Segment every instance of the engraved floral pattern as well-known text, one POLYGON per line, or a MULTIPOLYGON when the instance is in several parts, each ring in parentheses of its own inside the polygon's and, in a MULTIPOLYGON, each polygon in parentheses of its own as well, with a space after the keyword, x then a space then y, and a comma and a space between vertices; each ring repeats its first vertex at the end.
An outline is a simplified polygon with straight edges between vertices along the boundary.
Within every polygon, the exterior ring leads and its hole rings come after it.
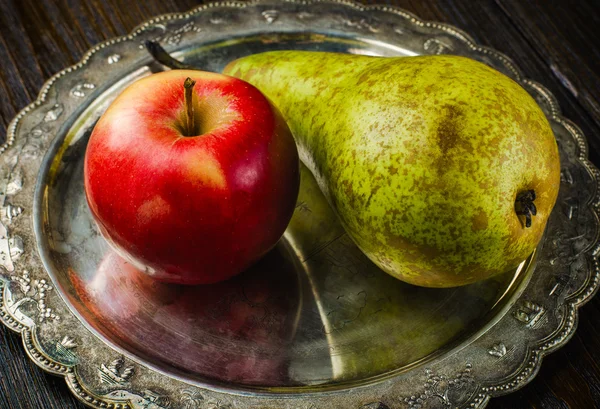
POLYGON ((123 358, 119 357, 113 361, 108 365, 101 364, 99 371, 98 371, 101 383, 112 385, 125 386, 129 383, 129 379, 131 378, 134 373, 134 368, 130 366, 125 366, 125 362, 123 358))
POLYGON ((424 50, 428 53, 437 55, 447 53, 453 52, 453 47, 442 39, 434 38, 429 38, 424 42, 423 46, 424 50))
MULTIPOLYGON (((157 28, 163 31, 163 34, 154 37, 150 40, 164 44, 172 46, 178 45, 181 41, 184 35, 193 32, 197 33, 202 31, 202 29, 194 24, 194 22, 188 22, 181 27, 175 30, 167 32, 163 25, 155 25, 154 28, 157 28)), ((140 42, 139 49, 145 49, 144 40, 140 42)), ((213 23, 214 24, 220 24, 220 20, 219 22, 213 23)))
POLYGON ((47 293, 54 289, 45 279, 38 280, 36 279, 32 281, 29 271, 24 270, 21 275, 16 275, 12 276, 12 281, 18 284, 23 297, 8 305, 8 309, 13 315, 27 304, 32 304, 36 306, 38 312, 37 316, 40 323, 46 320, 60 320, 60 317, 53 312, 53 310, 46 305, 46 301, 47 293))
POLYGON ((423 409, 428 402, 433 401, 440 402, 445 407, 456 407, 464 403, 463 399, 468 398, 473 389, 474 381, 471 375, 472 364, 467 364, 464 370, 454 377, 450 378, 444 375, 436 375, 432 370, 426 370, 427 377, 423 391, 419 394, 404 398, 404 402, 408 404, 408 409, 423 409))
MULTIPOLYGON (((162 396, 151 391, 147 390, 140 394, 128 391, 129 390, 117 390, 104 395, 102 396, 109 401, 123 402, 121 404, 121 408, 140 409, 168 409, 171 407, 169 399, 162 396)), ((114 407, 119 407, 115 405, 114 407)))
POLYGON ((21 172, 17 170, 12 172, 5 180, 0 179, 0 267, 4 268, 7 272, 13 272, 15 268, 13 262, 23 253, 23 243, 21 237, 17 235, 13 236, 10 234, 9 227, 12 222, 23 212, 22 206, 16 206, 8 202, 8 198, 16 194, 22 189, 23 181, 21 172))
POLYGON ((183 409, 234 409, 231 405, 222 401, 209 398, 200 392, 196 390, 192 390, 186 389, 181 392, 181 397, 180 401, 183 409))
POLYGON ((71 90, 71 95, 74 97, 81 98, 85 97, 88 93, 88 92, 92 90, 96 87, 95 84, 84 82, 85 83, 78 84, 74 87, 71 90))
MULTIPOLYGON (((5 224, 0 220, 0 267, 4 268, 8 272, 13 272, 15 269, 13 262, 23 253, 23 242, 20 236, 15 236, 11 237, 5 224)), ((11 220, 12 218, 12 210, 11 212, 11 220)))
POLYGON ((56 359, 60 362, 69 365, 75 365, 78 361, 77 355, 76 353, 77 343, 74 338, 68 336, 64 336, 61 341, 57 341, 54 345, 54 350, 49 354, 57 358, 56 359))
POLYGON ((261 14, 268 24, 271 24, 277 20, 279 13, 278 14, 277 10, 266 10, 261 13, 261 14))
POLYGON ((498 343, 488 350, 488 354, 500 358, 506 355, 507 351, 507 350, 506 346, 502 343, 498 343))
POLYGON ((109 64, 114 64, 118 63, 121 59, 121 55, 116 53, 111 55, 107 58, 108 65, 109 64))

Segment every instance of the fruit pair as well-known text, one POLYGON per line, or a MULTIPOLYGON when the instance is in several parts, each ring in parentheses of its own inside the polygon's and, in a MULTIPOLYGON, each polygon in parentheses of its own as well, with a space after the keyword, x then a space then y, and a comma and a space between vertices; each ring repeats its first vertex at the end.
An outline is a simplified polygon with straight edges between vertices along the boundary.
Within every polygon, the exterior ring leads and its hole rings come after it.
MULTIPOLYGON (((244 57, 229 64, 223 73, 252 83, 279 108, 296 141, 301 159, 315 176, 322 191, 350 236, 367 256, 387 273, 412 284, 433 287, 447 287, 468 284, 514 268, 532 253, 540 239, 557 196, 560 180, 557 144, 545 116, 532 98, 514 81, 485 65, 463 57, 447 56, 387 58, 295 51, 278 51, 244 57)), ((285 210, 295 196, 291 180, 297 176, 295 157, 288 143, 282 143, 286 148, 273 175, 282 181, 280 191, 287 185, 285 210)), ((257 206, 281 206, 271 194, 257 206)), ((176 76, 181 83, 185 76, 208 75, 174 72, 161 76, 176 76)), ((117 206, 117 197, 106 206, 117 206)), ((93 195, 88 194, 93 211, 93 195)), ((172 253, 178 244, 171 242, 172 253)), ((219 268, 216 261, 210 268, 219 268)))

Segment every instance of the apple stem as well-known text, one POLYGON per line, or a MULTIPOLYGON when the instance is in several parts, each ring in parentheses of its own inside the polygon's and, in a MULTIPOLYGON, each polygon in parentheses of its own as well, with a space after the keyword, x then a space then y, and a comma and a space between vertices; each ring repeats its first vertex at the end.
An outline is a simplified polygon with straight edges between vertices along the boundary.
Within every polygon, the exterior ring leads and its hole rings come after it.
POLYGON ((185 136, 194 136, 196 133, 195 128, 194 117, 193 96, 192 92, 196 82, 189 77, 184 81, 184 88, 185 90, 184 95, 186 110, 186 123, 185 136))
POLYGON ((172 57, 159 43, 155 41, 147 40, 144 44, 146 48, 153 58, 157 62, 169 68, 174 69, 186 69, 197 70, 198 68, 188 64, 186 64, 172 57))
POLYGON ((525 215, 525 227, 527 228, 531 227, 532 221, 531 216, 535 216, 537 213, 537 209, 533 201, 536 199, 536 194, 534 190, 528 190, 519 193, 515 201, 515 210, 517 215, 525 215))

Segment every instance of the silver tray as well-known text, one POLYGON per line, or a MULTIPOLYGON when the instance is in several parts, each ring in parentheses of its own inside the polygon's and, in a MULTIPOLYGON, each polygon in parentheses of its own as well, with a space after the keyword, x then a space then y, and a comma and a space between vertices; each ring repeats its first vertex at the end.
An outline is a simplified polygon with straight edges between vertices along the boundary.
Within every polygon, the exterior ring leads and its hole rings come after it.
POLYGON ((18 114, 9 126, 7 143, 0 149, 0 321, 23 336, 24 347, 33 361, 47 371, 64 377, 70 389, 82 401, 95 408, 231 409, 236 408, 311 409, 482 408, 493 397, 519 389, 534 377, 544 356, 563 345, 574 333, 578 309, 598 288, 598 172, 587 159, 586 140, 577 126, 562 117, 554 97, 542 86, 525 78, 509 58, 491 49, 476 45, 466 33, 444 24, 425 22, 400 9, 384 6, 365 6, 345 1, 263 1, 246 3, 229 2, 208 4, 186 13, 161 16, 144 23, 131 34, 102 43, 88 52, 80 63, 55 75, 45 84, 37 100, 18 114), (561 153, 562 181, 558 201, 537 251, 514 272, 466 287, 440 290, 408 286, 381 272, 360 253, 336 221, 309 173, 303 168, 300 198, 292 221, 279 245, 252 269, 226 283, 187 289, 153 282, 114 255, 97 231, 83 197, 82 160, 90 130, 102 112, 121 90, 136 79, 164 69, 151 61, 142 44, 147 39, 158 40, 177 57, 207 70, 220 71, 227 62, 239 56, 267 50, 290 48, 388 56, 451 53, 478 59, 512 77, 533 95, 550 120, 561 153))

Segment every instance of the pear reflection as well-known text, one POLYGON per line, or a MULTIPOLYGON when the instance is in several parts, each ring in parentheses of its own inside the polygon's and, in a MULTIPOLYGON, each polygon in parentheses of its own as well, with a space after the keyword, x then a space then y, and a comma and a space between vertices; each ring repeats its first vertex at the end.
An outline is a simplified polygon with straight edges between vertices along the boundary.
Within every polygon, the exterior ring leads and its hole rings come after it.
POLYGON ((280 244, 255 265, 235 278, 217 284, 189 287, 160 283, 138 270, 121 258, 112 250, 106 254, 91 280, 84 282, 78 274, 71 270, 71 280, 79 298, 86 306, 85 317, 97 330, 119 346, 154 363, 157 359, 183 372, 218 381, 252 385, 271 385, 286 382, 288 375, 286 348, 293 340, 301 302, 297 275, 284 247, 280 244))
POLYGON ((449 351, 488 324, 511 298, 524 276, 515 270, 467 286, 441 289, 417 287, 403 282, 383 272, 365 256, 345 232, 321 193, 317 183, 304 165, 301 169, 302 182, 297 208, 285 236, 303 266, 320 320, 318 331, 314 321, 311 332, 302 324, 297 334, 298 344, 312 345, 311 354, 307 357, 299 357, 294 363, 296 382, 309 384, 356 381, 398 370, 408 368, 449 351), (326 342, 315 344, 317 336, 325 338, 326 342), (311 364, 299 365, 300 360, 311 364))

